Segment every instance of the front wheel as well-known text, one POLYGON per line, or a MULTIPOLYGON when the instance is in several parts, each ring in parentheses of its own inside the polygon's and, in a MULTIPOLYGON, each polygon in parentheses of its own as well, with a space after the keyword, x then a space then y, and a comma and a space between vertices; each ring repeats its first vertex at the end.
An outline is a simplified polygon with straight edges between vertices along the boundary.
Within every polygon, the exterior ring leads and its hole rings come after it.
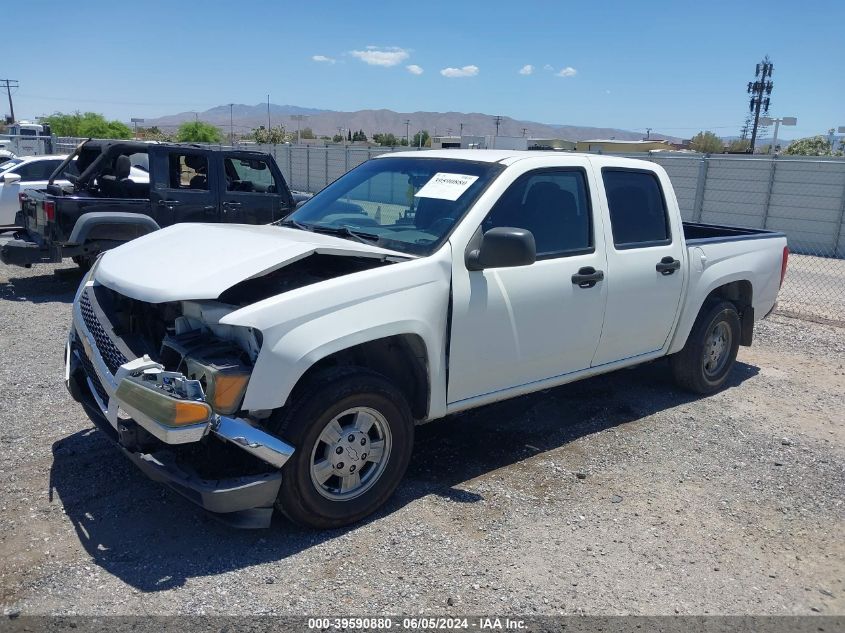
POLYGON ((303 526, 323 529, 340 527, 357 521, 377 510, 392 494, 406 471, 412 453, 414 426, 410 409, 402 393, 384 376, 364 368, 349 368, 318 378, 301 390, 301 394, 274 424, 276 434, 295 447, 296 451, 284 468, 277 506, 291 520, 303 526))
POLYGON ((669 358, 676 383, 683 388, 701 394, 710 394, 720 389, 724 384, 734 364, 737 355, 741 331, 740 318, 733 303, 725 301, 705 305, 698 316, 683 349, 669 358))

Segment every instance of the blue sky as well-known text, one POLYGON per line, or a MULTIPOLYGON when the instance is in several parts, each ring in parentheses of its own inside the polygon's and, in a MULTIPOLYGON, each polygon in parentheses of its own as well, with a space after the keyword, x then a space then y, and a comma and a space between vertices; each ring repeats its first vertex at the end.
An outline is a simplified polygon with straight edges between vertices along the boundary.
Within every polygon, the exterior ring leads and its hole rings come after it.
POLYGON ((650 1, 557 2, 549 1, 354 2, 148 1, 128 3, 94 0, 78 3, 30 0, 6 6, 0 77, 18 79, 22 85, 14 96, 18 118, 76 109, 97 111, 122 120, 203 109, 230 102, 256 104, 270 96, 273 103, 341 110, 375 109, 481 112, 549 123, 657 130, 684 137, 706 128, 723 135, 736 134, 748 107, 744 87, 753 76, 754 64, 767 52, 775 62, 773 115, 799 117, 797 129, 782 129, 782 137, 808 136, 845 123, 845 1, 664 2, 650 1), (15 13, 38 18, 36 30, 15 28, 15 13))

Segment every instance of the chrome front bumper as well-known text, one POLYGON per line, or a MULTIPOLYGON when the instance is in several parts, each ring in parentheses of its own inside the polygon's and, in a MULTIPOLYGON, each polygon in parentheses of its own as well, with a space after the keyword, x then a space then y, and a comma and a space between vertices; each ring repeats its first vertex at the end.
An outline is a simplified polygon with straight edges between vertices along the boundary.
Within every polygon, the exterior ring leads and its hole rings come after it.
POLYGON ((88 387, 97 405, 110 425, 117 431, 120 419, 131 419, 149 433, 165 444, 176 445, 198 442, 211 433, 277 468, 281 468, 294 452, 294 447, 254 426, 247 420, 215 414, 209 409, 209 416, 205 421, 186 425, 167 424, 155 415, 155 411, 176 401, 205 402, 205 395, 199 382, 190 380, 183 375, 165 371, 163 366, 146 357, 129 360, 133 355, 126 345, 113 333, 111 325, 97 303, 91 288, 92 282, 87 280, 73 304, 73 326, 69 334, 65 356, 65 380, 69 387, 71 365, 78 363, 83 366, 88 387), (143 387, 146 394, 144 405, 136 400, 131 403, 117 393, 125 381, 121 394, 126 394, 128 386, 143 387), (105 352, 113 366, 120 360, 125 360, 112 374, 103 356, 105 352), (87 319, 83 317, 81 296, 87 294, 87 319), (98 328, 96 338, 92 330, 98 328))

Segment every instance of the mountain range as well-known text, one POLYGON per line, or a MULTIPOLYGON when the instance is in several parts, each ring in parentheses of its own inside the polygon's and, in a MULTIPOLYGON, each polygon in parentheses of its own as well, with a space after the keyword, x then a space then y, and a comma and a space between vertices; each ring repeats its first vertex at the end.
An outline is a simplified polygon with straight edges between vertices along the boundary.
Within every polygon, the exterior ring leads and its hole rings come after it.
MULTIPOLYGON (((287 105, 269 104, 271 126, 283 125, 288 131, 295 131, 298 125, 311 128, 316 135, 335 135, 339 129, 363 130, 370 138, 375 133, 391 133, 402 138, 406 132, 405 120, 410 120, 409 131, 411 136, 419 130, 426 130, 431 134, 458 134, 462 124, 464 135, 488 135, 496 133, 495 116, 481 113, 442 112, 397 112, 385 109, 344 112, 287 105), (300 122, 292 119, 291 115, 306 115, 306 119, 300 122)), ((216 106, 203 112, 184 112, 146 120, 144 126, 156 126, 163 130, 171 130, 184 122, 197 119, 215 125, 228 134, 231 124, 236 134, 245 134, 262 125, 267 126, 269 105, 263 103, 255 105, 236 104, 216 106)), ((642 132, 613 128, 551 124, 520 120, 502 116, 498 132, 502 136, 526 136, 536 138, 562 138, 574 141, 613 138, 625 140, 638 140, 644 138, 642 132)), ((677 137, 653 131, 650 137, 679 141, 677 137)))

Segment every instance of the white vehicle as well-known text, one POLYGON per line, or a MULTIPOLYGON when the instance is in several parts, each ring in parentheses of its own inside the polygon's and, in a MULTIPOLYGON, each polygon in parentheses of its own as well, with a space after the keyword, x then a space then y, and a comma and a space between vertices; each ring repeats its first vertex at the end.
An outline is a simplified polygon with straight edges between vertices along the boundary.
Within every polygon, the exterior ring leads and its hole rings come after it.
POLYGON ((16 155, 11 149, 11 140, 7 139, 0 138, 0 168, 2 168, 2 165, 9 160, 16 157, 16 155))
POLYGON ((683 223, 667 172, 653 163, 605 156, 518 151, 450 150, 387 154, 361 165, 322 190, 278 226, 176 225, 129 242, 103 255, 77 290, 67 350, 66 378, 71 393, 141 469, 199 504, 239 525, 265 526, 275 505, 297 523, 327 529, 359 520, 383 504, 397 486, 410 460, 415 424, 669 355, 678 384, 697 393, 709 394, 724 386, 740 345, 751 345, 754 321, 773 311, 789 255, 782 233, 683 223))
MULTIPOLYGON (((66 155, 48 155, 46 156, 28 156, 20 158, 13 158, 0 164, 0 228, 6 228, 15 225, 15 215, 20 209, 20 195, 28 191, 44 189, 47 185, 50 177, 68 156, 66 155)), ((135 182, 149 182, 148 172, 132 166, 130 176, 135 182)), ((66 173, 75 176, 79 175, 74 162, 70 162, 66 173)), ((61 187, 70 186, 70 182, 63 178, 58 177, 53 183, 61 187)))

